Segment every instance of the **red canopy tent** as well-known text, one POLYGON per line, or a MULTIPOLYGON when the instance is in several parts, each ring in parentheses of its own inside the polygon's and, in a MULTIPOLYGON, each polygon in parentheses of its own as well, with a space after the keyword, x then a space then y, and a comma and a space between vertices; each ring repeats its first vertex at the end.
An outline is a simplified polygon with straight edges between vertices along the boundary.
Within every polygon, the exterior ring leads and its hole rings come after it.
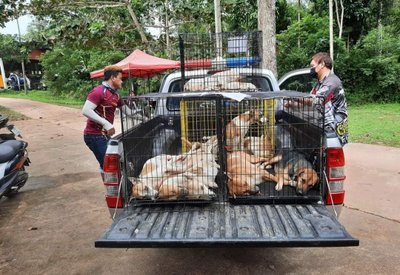
MULTIPOLYGON (((156 57, 150 55, 145 53, 140 50, 136 49, 127 57, 114 65, 120 66, 123 70, 123 77, 149 77, 170 69, 175 69, 180 67, 180 62, 156 57)), ((104 76, 104 70, 102 69, 90 73, 91 78, 99 78, 104 76)))

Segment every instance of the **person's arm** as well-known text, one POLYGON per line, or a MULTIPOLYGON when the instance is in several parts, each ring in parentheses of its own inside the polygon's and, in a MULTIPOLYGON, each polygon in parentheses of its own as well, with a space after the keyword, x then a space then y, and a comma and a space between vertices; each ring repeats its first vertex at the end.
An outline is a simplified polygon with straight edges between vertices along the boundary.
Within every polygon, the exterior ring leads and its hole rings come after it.
POLYGON ((309 106, 311 106, 313 102, 313 99, 311 98, 305 98, 303 99, 292 99, 286 100, 284 106, 288 108, 300 108, 304 106, 304 105, 309 106))
MULTIPOLYGON (((113 125, 104 118, 103 118, 97 114, 94 110, 96 109, 97 105, 92 102, 88 100, 86 100, 82 110, 82 114, 91 120, 103 126, 103 127, 107 132, 107 134, 111 135, 113 134, 112 131, 114 129, 113 125)), ((114 132, 115 134, 115 129, 114 132)))

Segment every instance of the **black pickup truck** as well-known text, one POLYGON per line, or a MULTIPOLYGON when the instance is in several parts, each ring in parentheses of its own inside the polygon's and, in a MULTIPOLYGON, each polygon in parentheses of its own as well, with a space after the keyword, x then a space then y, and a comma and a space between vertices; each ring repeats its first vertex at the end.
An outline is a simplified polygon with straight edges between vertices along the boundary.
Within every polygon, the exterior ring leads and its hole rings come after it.
MULTIPOLYGON (((344 201, 345 163, 343 150, 337 138, 324 131, 321 112, 316 106, 295 110, 283 108, 285 100, 304 100, 308 95, 296 92, 280 91, 278 82, 270 71, 262 69, 252 73, 253 84, 259 88, 259 92, 226 93, 222 91, 207 93, 181 93, 180 73, 172 73, 165 78, 158 94, 140 96, 134 99, 138 109, 137 113, 122 118, 122 133, 109 142, 104 168, 105 174, 106 200, 114 222, 95 243, 96 247, 120 248, 137 247, 283 247, 357 246, 360 242, 351 236, 339 222, 338 217, 344 201), (302 153, 310 162, 318 175, 318 182, 306 193, 299 194, 293 186, 285 186, 280 190, 275 190, 276 183, 267 181, 257 185, 257 194, 247 195, 233 195, 228 186, 227 161, 227 124, 240 114, 255 107, 269 121, 262 127, 260 122, 250 125, 246 137, 260 137, 260 127, 269 131, 274 152, 295 150, 302 153), (206 135, 216 135, 218 149, 216 155, 218 170, 215 180, 217 187, 209 190, 212 195, 202 199, 190 200, 183 198, 171 200, 163 199, 156 193, 144 199, 134 197, 135 179, 141 179, 145 163, 151 158, 162 155, 177 156, 188 153, 182 138, 201 143, 206 135)), ((273 166, 264 166, 272 174, 276 173, 273 166)), ((187 73, 186 78, 190 79, 191 75, 187 73)), ((247 73, 242 69, 241 74, 247 73)))

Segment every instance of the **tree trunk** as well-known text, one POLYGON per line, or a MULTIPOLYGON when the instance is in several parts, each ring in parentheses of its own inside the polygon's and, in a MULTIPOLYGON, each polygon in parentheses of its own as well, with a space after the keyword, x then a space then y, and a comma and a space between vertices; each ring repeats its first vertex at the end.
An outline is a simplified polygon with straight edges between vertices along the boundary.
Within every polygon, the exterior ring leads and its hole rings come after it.
POLYGON ((343 23, 344 11, 343 0, 340 0, 340 18, 339 15, 339 8, 337 0, 334 0, 335 4, 336 18, 339 30, 339 39, 343 38, 342 37, 343 29, 343 23))
POLYGON ((332 60, 334 59, 334 55, 333 40, 333 0, 329 0, 329 40, 330 56, 332 60))
POLYGON ((150 42, 147 39, 143 28, 139 22, 131 6, 130 1, 127 1, 126 4, 127 8, 132 19, 134 23, 134 24, 138 31, 141 37, 142 43, 146 45, 150 42))
MULTIPOLYGON (((301 18, 300 12, 301 6, 301 0, 298 0, 298 21, 300 24, 301 18)), ((301 46, 300 36, 299 38, 298 36, 298 48, 302 47, 301 46)))
POLYGON ((276 29, 275 6, 275 0, 258 0, 258 30, 262 31, 262 45, 263 43, 262 52, 262 68, 266 68, 270 70, 277 76, 276 53, 276 29))
POLYGON ((214 0, 215 26, 216 47, 216 57, 222 57, 222 38, 221 34, 222 30, 221 15, 221 9, 220 0, 214 0))
POLYGON ((379 9, 378 22, 379 40, 379 54, 381 57, 382 53, 382 50, 383 34, 382 15, 383 13, 383 5, 382 0, 380 0, 379 3, 379 9))
POLYGON ((168 1, 166 0, 165 3, 165 37, 166 41, 167 55, 168 58, 171 58, 170 39, 169 37, 170 33, 170 28, 168 12, 168 1))

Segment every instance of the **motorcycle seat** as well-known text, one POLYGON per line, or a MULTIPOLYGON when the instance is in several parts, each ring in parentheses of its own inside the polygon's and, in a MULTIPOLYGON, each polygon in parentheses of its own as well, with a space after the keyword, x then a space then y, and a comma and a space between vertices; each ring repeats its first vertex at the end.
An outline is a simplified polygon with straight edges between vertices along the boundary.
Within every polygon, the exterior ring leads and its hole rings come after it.
POLYGON ((18 153, 20 150, 26 147, 26 143, 24 141, 16 140, 7 140, 1 143, 0 144, 0 163, 3 163, 13 159, 18 153))

